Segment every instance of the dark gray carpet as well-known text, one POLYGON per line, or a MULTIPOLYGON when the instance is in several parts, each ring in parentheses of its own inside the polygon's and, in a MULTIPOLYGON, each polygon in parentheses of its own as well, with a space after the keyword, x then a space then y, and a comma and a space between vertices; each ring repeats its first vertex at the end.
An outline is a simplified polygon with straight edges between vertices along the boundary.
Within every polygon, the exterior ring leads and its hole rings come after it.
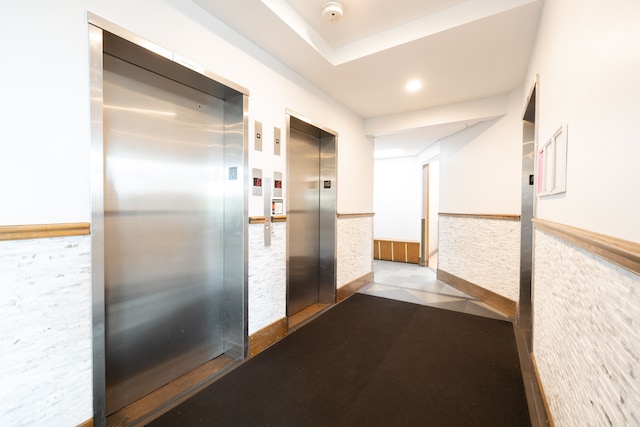
POLYGON ((168 426, 530 426, 512 323, 382 298, 356 294, 236 369, 150 424, 155 427, 168 426))

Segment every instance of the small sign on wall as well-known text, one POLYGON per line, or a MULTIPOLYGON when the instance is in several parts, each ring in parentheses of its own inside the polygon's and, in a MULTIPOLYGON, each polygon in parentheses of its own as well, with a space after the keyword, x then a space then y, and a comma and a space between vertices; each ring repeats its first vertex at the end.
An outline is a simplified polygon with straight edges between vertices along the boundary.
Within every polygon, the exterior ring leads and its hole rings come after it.
POLYGON ((567 145, 567 126, 565 122, 552 136, 552 137, 541 146, 538 152, 537 161, 538 180, 537 187, 537 192, 538 196, 544 196, 562 193, 566 191, 567 145))
POLYGON ((256 120, 254 123, 254 130, 255 134, 254 145, 254 149, 257 151, 262 151, 262 140, 263 142, 262 133, 262 124, 261 122, 256 120))
POLYGON ((274 155, 280 156, 281 152, 281 132, 280 128, 276 127, 274 127, 274 155))
POLYGON ((284 213, 283 206, 283 199, 273 199, 272 202, 272 215, 281 215, 284 213))

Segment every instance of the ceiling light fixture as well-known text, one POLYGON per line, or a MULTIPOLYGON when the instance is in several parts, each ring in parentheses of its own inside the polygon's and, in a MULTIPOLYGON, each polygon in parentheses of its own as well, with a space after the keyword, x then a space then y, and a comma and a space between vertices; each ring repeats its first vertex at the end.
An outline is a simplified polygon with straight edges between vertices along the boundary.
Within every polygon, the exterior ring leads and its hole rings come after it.
POLYGON ((331 23, 334 23, 342 19, 344 12, 344 8, 342 4, 338 2, 326 2, 322 7, 322 14, 323 18, 331 23))
POLYGON ((422 87, 422 83, 420 81, 416 80, 412 80, 407 83, 406 86, 405 85, 407 91, 412 92, 418 91, 422 87))

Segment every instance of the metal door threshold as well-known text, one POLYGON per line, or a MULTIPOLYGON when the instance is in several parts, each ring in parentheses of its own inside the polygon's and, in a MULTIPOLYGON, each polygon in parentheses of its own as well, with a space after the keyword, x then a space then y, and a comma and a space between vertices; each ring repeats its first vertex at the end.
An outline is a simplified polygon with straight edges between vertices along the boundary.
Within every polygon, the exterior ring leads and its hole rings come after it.
POLYGON ((334 304, 320 303, 316 303, 296 313, 288 318, 288 333, 292 332, 315 318, 330 308, 334 304))
POLYGON ((142 426, 154 420, 206 387, 242 363, 243 362, 223 354, 176 379, 147 395, 131 403, 107 417, 107 426, 142 426))

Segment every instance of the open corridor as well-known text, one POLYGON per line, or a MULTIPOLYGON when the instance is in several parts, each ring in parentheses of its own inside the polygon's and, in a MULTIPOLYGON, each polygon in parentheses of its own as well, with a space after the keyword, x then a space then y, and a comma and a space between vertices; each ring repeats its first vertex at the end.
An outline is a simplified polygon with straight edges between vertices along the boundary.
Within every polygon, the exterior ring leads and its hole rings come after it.
POLYGON ((472 297, 436 279, 436 271, 429 267, 422 267, 415 264, 378 260, 374 260, 374 282, 360 291, 360 293, 424 305, 432 307, 455 311, 501 320, 507 320, 506 316, 472 297))

